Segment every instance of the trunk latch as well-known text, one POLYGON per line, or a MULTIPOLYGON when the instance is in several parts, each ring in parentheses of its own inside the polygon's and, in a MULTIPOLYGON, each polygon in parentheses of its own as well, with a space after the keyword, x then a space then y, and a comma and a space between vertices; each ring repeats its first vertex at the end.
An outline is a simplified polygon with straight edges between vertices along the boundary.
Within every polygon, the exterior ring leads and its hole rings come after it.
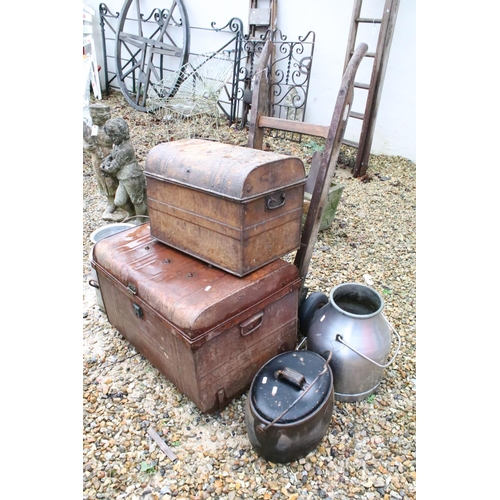
POLYGON ((143 317, 143 311, 141 307, 137 304, 134 303, 133 306, 134 312, 136 316, 142 319, 143 317))

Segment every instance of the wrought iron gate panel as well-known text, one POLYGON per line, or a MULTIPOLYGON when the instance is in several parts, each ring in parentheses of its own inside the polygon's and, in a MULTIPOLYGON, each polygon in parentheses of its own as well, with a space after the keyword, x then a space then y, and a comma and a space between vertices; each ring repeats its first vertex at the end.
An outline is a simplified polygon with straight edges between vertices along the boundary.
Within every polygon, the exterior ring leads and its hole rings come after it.
MULTIPOLYGON (((268 104, 269 108, 268 115, 293 120, 304 121, 305 116, 312 64, 314 51, 315 33, 311 31, 296 41, 287 41, 287 37, 278 29, 267 31, 257 39, 249 39, 245 37, 240 65, 238 88, 235 98, 239 103, 237 116, 241 118, 240 127, 244 127, 247 121, 247 117, 251 104, 251 94, 252 80, 256 63, 267 40, 271 40, 274 46, 274 56, 270 69, 270 78, 268 104)), ((273 131, 273 134, 300 141, 300 134, 293 134, 281 131, 273 131)))
POLYGON ((118 20, 120 13, 116 12, 114 15, 105 3, 101 3, 99 6, 101 32, 103 56, 103 68, 105 83, 105 89, 106 95, 109 95, 110 88, 120 89, 117 82, 116 65, 114 70, 110 70, 108 64, 108 59, 115 59, 114 55, 108 55, 110 54, 114 54, 114 50, 108 50, 108 45, 111 41, 115 44, 116 33, 118 26, 118 20), (112 37, 107 36, 106 29, 110 30, 112 34, 112 37))
POLYGON ((285 42, 286 38, 276 29, 272 39, 275 44, 275 59, 271 66, 271 80, 269 101, 271 106, 272 116, 292 120, 303 121, 307 103, 307 99, 314 48, 314 33, 310 32, 304 37, 300 37, 298 42, 285 42), (310 35, 312 39, 311 43, 306 42, 310 35), (310 52, 306 52, 306 47, 310 46, 310 52), (280 41, 275 39, 279 33, 280 41))
MULTIPOLYGON (((243 35, 243 22, 237 18, 233 18, 221 28, 216 27, 216 23, 212 22, 209 28, 195 27, 191 26, 191 30, 203 30, 223 34, 228 37, 224 43, 216 52, 225 54, 234 59, 234 66, 231 82, 225 86, 218 104, 230 124, 235 124, 240 130, 246 126, 251 105, 252 93, 252 80, 256 64, 266 41, 271 40, 274 45, 274 57, 270 70, 271 79, 269 89, 269 116, 304 121, 306 110, 315 41, 315 33, 310 31, 304 36, 299 36, 297 41, 288 41, 279 29, 269 30, 257 39, 249 39, 248 35, 243 35)), ((118 85, 116 72, 109 63, 114 59, 114 51, 110 44, 115 42, 120 12, 112 13, 105 3, 99 5, 103 52, 103 65, 106 95, 112 89, 120 90, 118 85)), ((300 135, 284 132, 274 131, 273 134, 300 141, 300 135)), ((156 8, 144 19, 153 19, 161 11, 156 8)), ((189 55, 199 55, 191 51, 189 55)))
MULTIPOLYGON (((238 91, 239 74, 243 39, 243 22, 237 18, 233 18, 220 29, 213 21, 210 28, 196 27, 191 26, 190 30, 209 31, 226 36, 226 40, 221 47, 216 50, 214 54, 224 54, 233 59, 234 67, 231 82, 223 90, 224 97, 219 101, 219 107, 227 117, 229 125, 237 121, 238 103, 237 97, 238 91)), ((113 14, 105 3, 101 3, 99 7, 103 54, 103 67, 105 83, 105 91, 108 96, 111 89, 120 91, 114 53, 114 49, 119 23, 120 12, 113 14)), ((159 8, 154 8, 149 15, 141 15, 145 22, 154 21, 163 13, 159 8)), ((202 55, 195 52, 190 52, 190 56, 202 55)))
POLYGON ((237 105, 238 85, 241 60, 243 33, 243 22, 238 18, 232 18, 226 25, 221 28, 217 28, 215 22, 211 22, 211 28, 216 32, 222 32, 235 34, 232 38, 217 51, 218 52, 227 54, 234 59, 233 69, 231 82, 228 89, 225 85, 223 89, 226 98, 220 98, 218 103, 219 107, 227 117, 229 126, 237 121, 237 105))

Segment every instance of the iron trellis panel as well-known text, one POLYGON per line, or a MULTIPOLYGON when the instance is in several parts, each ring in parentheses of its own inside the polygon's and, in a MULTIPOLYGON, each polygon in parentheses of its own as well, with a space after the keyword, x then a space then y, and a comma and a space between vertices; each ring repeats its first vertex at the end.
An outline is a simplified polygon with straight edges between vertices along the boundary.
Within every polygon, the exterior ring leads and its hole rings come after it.
MULTIPOLYGON (((105 89, 106 95, 109 95, 110 88, 112 88, 112 83, 116 78, 116 71, 110 71, 108 65, 108 58, 112 58, 114 61, 114 56, 108 55, 107 43, 111 41, 115 42, 116 30, 118 24, 119 12, 113 14, 105 3, 101 3, 99 6, 102 43, 103 57, 103 70, 105 82, 105 89), (106 29, 108 29, 113 33, 113 38, 107 37, 106 29)), ((120 89, 117 85, 115 89, 120 89)), ((114 50, 110 52, 114 54, 114 50)))
MULTIPOLYGON (((243 33, 243 22, 237 18, 232 18, 220 29, 213 21, 208 28, 190 26, 191 31, 210 31, 228 37, 215 53, 224 53, 234 58, 234 64, 231 82, 224 88, 218 104, 230 124, 235 124, 240 130, 246 126, 251 105, 252 83, 255 67, 265 42, 269 39, 274 45, 274 52, 276 56, 273 60, 269 73, 271 78, 269 96, 270 116, 282 117, 302 121, 305 117, 315 41, 315 33, 310 31, 304 36, 299 36, 297 41, 288 41, 286 36, 278 29, 268 30, 257 39, 251 39, 243 33)), ((105 3, 100 3, 100 10, 104 65, 105 90, 108 96, 111 88, 119 90, 116 72, 111 69, 108 60, 114 59, 114 51, 108 44, 115 41, 120 12, 112 13, 105 3)), ((300 134, 287 134, 289 139, 301 141, 300 134)), ((153 18, 158 9, 153 9, 149 16, 144 16, 146 20, 153 18)), ((189 55, 199 55, 191 51, 189 55)))
MULTIPOLYGON (((315 33, 310 31, 304 36, 299 36, 297 41, 288 41, 286 36, 278 29, 268 30, 257 39, 245 38, 243 49, 245 61, 240 62, 240 74, 238 91, 236 98, 241 104, 241 127, 246 125, 246 119, 251 103, 251 89, 256 63, 267 40, 272 41, 274 55, 269 70, 270 77, 268 102, 269 108, 269 116, 300 121, 304 121, 305 116, 312 64, 314 51, 315 33)), ((300 134, 293 134, 282 132, 280 134, 287 134, 289 139, 300 141, 300 134)))

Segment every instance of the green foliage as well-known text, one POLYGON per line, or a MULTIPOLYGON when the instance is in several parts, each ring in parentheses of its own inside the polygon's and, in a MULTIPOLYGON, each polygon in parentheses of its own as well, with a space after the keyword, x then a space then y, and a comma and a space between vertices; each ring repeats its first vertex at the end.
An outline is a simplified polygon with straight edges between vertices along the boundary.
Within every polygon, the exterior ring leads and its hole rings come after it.
POLYGON ((338 159, 338 163, 346 167, 351 169, 355 166, 357 150, 354 148, 349 148, 348 146, 342 145, 340 149, 338 159))
POLYGON ((314 141, 310 141, 310 142, 305 144, 305 148, 306 146, 309 150, 310 148, 311 153, 320 152, 324 150, 324 145, 320 145, 318 144, 314 141))
POLYGON ((151 475, 155 473, 156 471, 156 465, 154 462, 150 464, 146 463, 148 462, 143 461, 141 464, 141 472, 145 472, 147 474, 151 475))
POLYGON ((373 394, 371 395, 366 399, 367 403, 373 403, 375 399, 375 395, 373 394))

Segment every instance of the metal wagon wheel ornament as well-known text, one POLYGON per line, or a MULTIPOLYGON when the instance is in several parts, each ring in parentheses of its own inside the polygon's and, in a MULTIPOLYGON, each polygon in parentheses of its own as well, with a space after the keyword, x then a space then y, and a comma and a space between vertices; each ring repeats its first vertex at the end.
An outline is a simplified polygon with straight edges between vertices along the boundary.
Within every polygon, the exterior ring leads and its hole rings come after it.
POLYGON ((116 73, 119 86, 127 102, 140 111, 146 111, 146 101, 151 84, 162 82, 162 89, 169 94, 160 97, 166 97, 174 95, 182 80, 182 73, 181 69, 187 62, 189 57, 190 29, 186 10, 182 0, 173 0, 170 7, 163 9, 155 8, 148 17, 141 13, 140 0, 125 0, 119 18, 118 28, 116 34, 116 73))

